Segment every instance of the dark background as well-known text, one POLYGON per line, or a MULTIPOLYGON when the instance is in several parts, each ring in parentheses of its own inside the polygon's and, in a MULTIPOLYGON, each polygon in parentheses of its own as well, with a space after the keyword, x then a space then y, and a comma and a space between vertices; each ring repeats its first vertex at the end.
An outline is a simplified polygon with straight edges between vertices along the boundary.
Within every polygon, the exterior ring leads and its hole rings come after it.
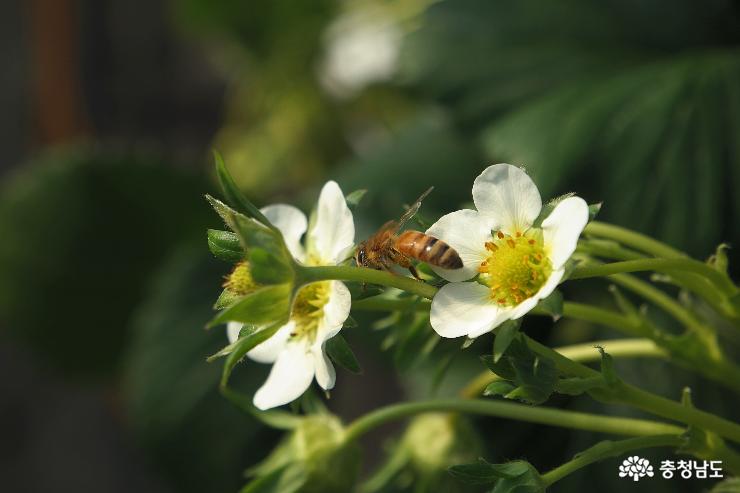
MULTIPOLYGON (((369 194, 355 215, 360 240, 431 184, 436 187, 421 213, 431 219, 469 202, 471 181, 488 163, 507 162, 526 165, 546 198, 575 190, 590 202, 605 201, 600 219, 641 230, 705 259, 721 241, 738 244, 740 207, 740 6, 732 1, 625 2, 405 1, 400 2, 143 0, 7 0, 0 6, 0 391, 0 477, 3 492, 71 492, 231 492, 243 485, 242 470, 266 456, 278 436, 232 408, 215 390, 220 367, 203 360, 225 343, 223 333, 202 331, 228 266, 209 257, 204 229, 220 225, 201 196, 215 190, 209 149, 218 148, 244 191, 259 205, 282 200, 308 208, 325 179, 337 179, 346 192, 367 187, 369 194)), ((429 362, 414 361, 412 335, 385 351, 378 349, 387 333, 372 329, 369 315, 348 336, 365 370, 362 377, 341 373, 328 406, 346 420, 391 401, 427 395, 436 364, 458 346, 445 340, 429 362)), ((600 438, 595 435, 493 420, 475 420, 486 445, 483 455, 493 463, 524 456, 543 471, 560 463, 600 438)), ((660 361, 621 362, 623 378, 674 398, 684 384, 693 386, 697 405, 737 420, 737 401, 714 385, 660 361)), ((614 336, 584 323, 525 321, 529 334, 554 345, 614 336)), ((557 484, 555 491, 590 491, 596 483, 608 490, 621 488, 614 458, 557 484)), ((487 351, 488 340, 477 343, 457 358, 438 395, 448 394, 480 369, 476 356, 487 351)), ((400 425, 367 440, 365 472, 381 462, 383 446, 400 425)), ((569 285, 566 294, 611 304, 604 283, 569 285)), ((252 393, 267 370, 253 363, 234 373, 238 386, 252 393)), ((676 479, 629 486, 629 491, 676 491, 676 479)), ((554 405, 605 412, 584 398, 558 399, 554 405)), ((681 489, 700 491, 711 483, 682 481, 681 489)), ((649 458, 673 458, 670 451, 657 451, 649 458)), ((731 268, 737 274, 737 253, 731 252, 731 268)))

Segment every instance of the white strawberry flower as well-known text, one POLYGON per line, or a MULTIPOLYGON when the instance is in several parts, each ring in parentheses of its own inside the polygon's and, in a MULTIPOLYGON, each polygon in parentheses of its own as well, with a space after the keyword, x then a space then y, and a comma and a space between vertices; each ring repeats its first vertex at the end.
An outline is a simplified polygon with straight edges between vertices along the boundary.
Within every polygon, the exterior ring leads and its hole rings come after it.
MULTIPOLYGON (((248 358, 258 362, 274 364, 266 381, 254 396, 253 403, 258 409, 265 410, 291 402, 303 394, 310 385, 314 378, 322 388, 328 390, 335 386, 335 370, 325 351, 325 343, 339 332, 350 313, 351 301, 350 291, 341 281, 322 281, 307 285, 299 291, 293 304, 289 321, 271 337, 247 353, 248 358)), ((271 223, 279 229, 290 252, 297 261, 306 265, 336 265, 345 260, 353 251, 355 230, 352 214, 337 183, 329 181, 323 187, 319 198, 315 216, 309 225, 306 216, 298 209, 290 205, 278 204, 263 207, 261 211, 271 223), (300 240, 306 232, 305 245, 300 240)), ((242 323, 230 322, 227 327, 227 334, 231 343, 236 341, 242 328, 242 323)))
POLYGON ((542 201, 536 185, 522 169, 508 164, 496 164, 487 168, 474 181, 472 193, 476 210, 459 210, 443 216, 427 230, 427 234, 437 237, 456 249, 463 262, 463 269, 449 270, 431 267, 441 276, 451 282, 440 289, 433 300, 431 308, 431 325, 440 336, 450 338, 464 336, 477 337, 494 329, 505 321, 518 319, 535 307, 538 302, 552 293, 564 276, 565 263, 573 253, 580 235, 588 221, 589 213, 586 201, 573 195, 560 201, 539 227, 532 227, 542 208, 542 201))

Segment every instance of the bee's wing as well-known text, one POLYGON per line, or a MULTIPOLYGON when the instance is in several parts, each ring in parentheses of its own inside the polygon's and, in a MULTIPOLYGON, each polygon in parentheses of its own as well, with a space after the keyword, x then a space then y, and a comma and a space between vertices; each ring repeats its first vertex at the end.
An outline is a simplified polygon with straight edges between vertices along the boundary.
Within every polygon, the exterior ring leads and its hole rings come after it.
POLYGON ((394 234, 400 230, 405 224, 409 220, 417 213, 419 209, 424 198, 432 191, 434 187, 430 187, 418 198, 414 204, 410 206, 408 210, 401 216, 400 220, 396 223, 395 227, 394 234))

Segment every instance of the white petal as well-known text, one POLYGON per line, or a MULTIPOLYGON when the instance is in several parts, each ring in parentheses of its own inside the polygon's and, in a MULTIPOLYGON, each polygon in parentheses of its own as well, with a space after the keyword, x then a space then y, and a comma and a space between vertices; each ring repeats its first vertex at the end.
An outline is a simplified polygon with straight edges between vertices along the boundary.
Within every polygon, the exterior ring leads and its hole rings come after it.
POLYGON ((454 270, 441 269, 437 267, 431 266, 436 273, 449 281, 456 282, 467 280, 478 274, 478 268, 487 255, 485 243, 492 239, 490 223, 476 211, 466 209, 453 212, 443 216, 425 232, 445 242, 457 251, 463 262, 463 268, 454 270))
POLYGON ((291 321, 279 329, 273 336, 261 343, 248 352, 247 356, 251 359, 260 363, 271 363, 275 362, 279 355, 285 348, 291 333, 296 325, 291 321))
POLYGON ((307 228, 307 220, 305 214, 295 207, 290 205, 282 204, 274 204, 262 208, 261 211, 266 217, 283 235, 287 247, 294 258, 302 261, 306 255, 300 241, 307 228))
POLYGON ((337 183, 329 180, 324 186, 319 197, 315 223, 309 233, 309 244, 323 263, 330 264, 335 264, 344 259, 343 256, 353 247, 355 232, 353 217, 347 205, 343 194, 337 183))
POLYGON ((320 344, 337 334, 341 329, 349 316, 351 308, 351 295, 345 284, 339 281, 331 281, 329 299, 324 308, 324 314, 323 319, 319 325, 316 339, 320 344))
POLYGON ((559 269, 568 260, 575 250, 580 235, 588 221, 589 213, 587 204, 581 197, 569 197, 559 203, 542 224, 545 245, 549 250, 549 257, 555 269, 559 269))
POLYGON ((490 298, 490 289, 476 282, 463 282, 461 283, 451 283, 444 286, 439 290, 433 299, 431 308, 430 321, 433 328, 441 337, 452 338, 472 334, 479 335, 493 329, 498 323, 499 309, 490 298))
POLYGON ((230 343, 232 344, 237 341, 238 338, 243 325, 242 323, 232 321, 227 323, 227 337, 230 343))
POLYGON ((482 214, 491 218, 493 228, 509 234, 526 231, 538 216, 542 207, 541 197, 536 186, 529 176, 520 168, 507 164, 497 164, 487 168, 475 179, 472 191, 473 199, 477 209, 482 214))
POLYGON ((258 409, 264 410, 286 404, 301 396, 310 385, 314 377, 314 358, 308 347, 303 343, 299 341, 287 344, 276 360, 266 381, 254 395, 253 402, 258 409))
POLYGON ((328 357, 322 343, 322 345, 312 348, 316 372, 316 378, 317 382, 323 389, 328 390, 332 389, 335 385, 336 375, 335 369, 332 363, 328 357))
POLYGON ((510 319, 518 319, 530 311, 543 299, 550 295, 557 287, 564 275, 564 269, 559 269, 554 271, 553 271, 547 280, 541 287, 535 295, 525 300, 521 303, 513 308, 510 319))

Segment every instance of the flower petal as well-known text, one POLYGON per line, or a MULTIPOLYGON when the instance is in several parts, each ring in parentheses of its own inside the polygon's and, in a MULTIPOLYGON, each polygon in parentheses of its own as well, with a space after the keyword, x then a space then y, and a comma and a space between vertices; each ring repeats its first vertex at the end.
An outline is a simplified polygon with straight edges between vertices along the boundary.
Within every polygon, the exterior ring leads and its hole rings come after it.
POLYGON ((315 360, 316 376, 317 383, 325 390, 329 390, 334 387, 336 379, 336 373, 333 365, 327 355, 323 344, 313 348, 312 352, 315 360))
POLYGON ((307 228, 307 220, 305 214, 295 207, 290 205, 282 204, 274 204, 262 208, 261 211, 265 216, 283 235, 287 247, 294 258, 303 261, 305 257, 304 249, 300 241, 307 228))
POLYGON ((490 299, 490 292, 488 288, 476 282, 463 282, 461 283, 451 283, 444 286, 439 290, 433 299, 431 308, 430 321, 433 328, 441 337, 452 338, 472 334, 479 335, 493 329, 499 322, 499 308, 490 299))
POLYGON ((249 358, 260 363, 271 363, 275 362, 279 355, 285 348, 289 338, 295 327, 295 323, 290 320, 287 324, 278 329, 278 331, 269 338, 255 347, 246 354, 249 358))
POLYGON ((336 264, 344 259, 353 246, 354 242, 355 230, 352 214, 347 205, 343 194, 337 183, 333 181, 329 181, 324 185, 319 198, 315 222, 309 232, 309 247, 319 258, 323 264, 336 264))
POLYGON ((531 226, 540 213, 542 206, 541 198, 537 187, 528 175, 520 168, 507 164, 497 164, 487 168, 475 179, 472 191, 473 199, 477 209, 482 214, 491 218, 492 222, 492 228, 512 235, 517 232, 524 232, 531 226))
POLYGON ((319 325, 316 338, 316 342, 320 344, 337 334, 341 329, 349 316, 351 308, 351 295, 345 284, 339 281, 331 281, 329 299, 323 308, 324 314, 323 319, 319 325))
POLYGON ((555 270, 561 268, 574 252, 580 235, 588 222, 589 214, 587 203, 581 197, 569 197, 559 203, 542 224, 545 245, 549 250, 549 257, 555 270))
POLYGON ((513 320, 518 319, 530 311, 543 299, 550 295, 557 287, 564 275, 564 269, 560 269, 553 271, 547 280, 540 288, 538 292, 518 305, 513 307, 510 318, 513 320))
POLYGON ((288 343, 277 358, 266 381, 254 395, 253 402, 258 409, 264 410, 286 404, 301 396, 309 387, 314 377, 315 365, 313 355, 304 343, 299 341, 288 343))
POLYGON ((238 338, 243 325, 242 323, 232 321, 227 323, 227 337, 230 344, 232 344, 237 341, 238 338))
POLYGON ((427 230, 426 234, 433 236, 445 242, 456 250, 463 262, 463 269, 449 270, 431 266, 436 273, 449 281, 456 282, 467 280, 478 274, 478 268, 487 255, 485 243, 491 240, 491 231, 490 222, 476 211, 466 209, 456 211, 443 216, 427 230))

